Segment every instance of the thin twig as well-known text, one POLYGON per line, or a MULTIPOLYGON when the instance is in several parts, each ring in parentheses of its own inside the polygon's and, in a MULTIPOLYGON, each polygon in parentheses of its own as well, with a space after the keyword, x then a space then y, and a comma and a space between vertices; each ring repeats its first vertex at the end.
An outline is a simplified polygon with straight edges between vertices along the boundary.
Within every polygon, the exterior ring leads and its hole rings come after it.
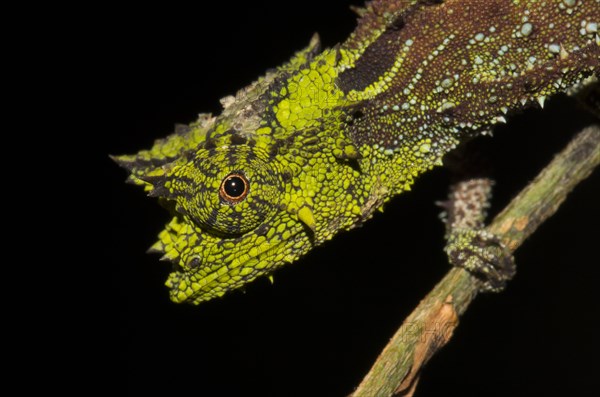
MULTIPOLYGON (((380 355, 369 372, 351 397, 391 396, 397 394, 410 397, 414 392, 421 369, 427 362, 451 337, 460 317, 465 311, 478 292, 480 281, 461 268, 452 268, 406 319, 380 355)), ((500 238, 510 251, 514 251, 548 218, 553 215, 561 204, 578 183, 585 179, 600 162, 600 126, 591 126, 579 133, 569 144, 493 221, 486 229, 500 238)))

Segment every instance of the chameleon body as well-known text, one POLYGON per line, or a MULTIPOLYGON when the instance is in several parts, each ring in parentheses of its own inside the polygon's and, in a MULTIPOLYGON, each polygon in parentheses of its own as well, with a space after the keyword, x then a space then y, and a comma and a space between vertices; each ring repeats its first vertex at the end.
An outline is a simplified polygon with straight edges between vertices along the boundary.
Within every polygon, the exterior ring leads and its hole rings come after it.
POLYGON ((142 186, 172 211, 173 217, 151 249, 175 264, 167 281, 172 301, 198 303, 220 296, 295 260, 338 233, 361 224, 395 195, 408 190, 420 174, 442 163, 442 157, 467 137, 488 132, 496 123, 505 122, 512 112, 543 103, 547 97, 595 82, 599 71, 600 0, 530 0, 444 1, 374 0, 361 9, 357 28, 345 43, 320 52, 317 36, 286 64, 269 73, 233 96, 222 99, 223 111, 218 117, 205 114, 188 126, 180 126, 167 138, 156 141, 152 149, 114 158, 131 172, 130 181, 142 186))

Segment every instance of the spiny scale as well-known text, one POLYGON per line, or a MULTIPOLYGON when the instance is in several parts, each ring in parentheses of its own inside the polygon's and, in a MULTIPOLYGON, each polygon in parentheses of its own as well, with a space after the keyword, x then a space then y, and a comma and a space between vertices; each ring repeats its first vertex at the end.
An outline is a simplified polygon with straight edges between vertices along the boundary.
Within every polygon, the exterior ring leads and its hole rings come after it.
POLYGON ((509 0, 467 1, 374 0, 358 12, 361 16, 356 30, 344 44, 320 52, 318 37, 287 63, 231 97, 222 99, 224 110, 220 116, 201 115, 198 121, 155 143, 152 149, 114 159, 131 172, 130 181, 140 185, 176 213, 152 248, 177 265, 167 281, 173 302, 199 303, 224 294, 264 275, 270 277, 275 268, 294 261, 341 230, 348 230, 367 220, 394 195, 409 190, 416 177, 441 163, 442 156, 469 135, 488 134, 495 123, 505 123, 512 112, 531 106, 542 106, 554 93, 575 92, 597 81, 600 53, 598 31, 600 0, 513 1, 509 0), (221 195, 223 182, 233 175, 249 184, 240 202, 221 195))
POLYGON ((369 38, 366 48, 354 37, 341 50, 348 65, 339 77, 340 85, 349 98, 369 99, 368 105, 361 108, 364 115, 348 130, 353 140, 378 145, 382 150, 402 148, 407 137, 429 136, 442 144, 464 133, 478 132, 484 127, 498 122, 498 118, 511 109, 518 109, 536 101, 542 108, 546 97, 569 88, 598 66, 598 21, 600 2, 589 1, 448 1, 438 6, 415 5, 411 7, 397 9, 403 2, 374 1, 371 5, 371 19, 360 23, 369 26, 358 34, 369 38), (376 19, 373 15, 386 15, 388 28, 377 37, 372 34, 376 19), (380 68, 377 78, 367 82, 356 77, 366 75, 374 63, 380 68), (353 56, 356 52, 363 53, 360 57, 353 56))

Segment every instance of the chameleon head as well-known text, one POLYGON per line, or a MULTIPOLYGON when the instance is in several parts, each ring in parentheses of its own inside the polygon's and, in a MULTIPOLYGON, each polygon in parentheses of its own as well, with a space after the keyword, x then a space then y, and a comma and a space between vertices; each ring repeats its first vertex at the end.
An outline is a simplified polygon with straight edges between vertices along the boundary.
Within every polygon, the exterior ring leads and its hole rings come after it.
POLYGON ((349 116, 337 105, 342 95, 333 84, 333 66, 338 58, 335 51, 324 52, 319 59, 313 58, 317 43, 310 46, 273 74, 269 74, 233 97, 223 99, 224 110, 221 116, 201 115, 199 121, 188 126, 177 127, 174 134, 156 142, 152 148, 133 155, 115 157, 117 162, 131 171, 130 181, 143 186, 150 195, 158 197, 174 216, 151 249, 176 265, 166 282, 172 301, 198 304, 238 288, 261 276, 270 275, 277 267, 293 262, 315 246, 331 238, 339 231, 351 228, 370 217, 373 210, 383 204, 386 194, 373 194, 382 189, 383 175, 389 164, 365 158, 353 142, 341 133, 349 116))
MULTIPOLYGON (((173 135, 166 141, 158 141, 154 149, 131 156, 121 156, 115 160, 132 171, 132 182, 144 185, 150 196, 158 197, 165 206, 173 211, 174 217, 159 235, 159 240, 152 246, 151 251, 162 253, 164 259, 173 262, 175 266, 166 283, 173 301, 197 304, 223 295, 227 292, 241 287, 260 276, 270 275, 276 268, 296 260, 315 246, 332 237, 338 230, 350 227, 366 216, 361 207, 369 195, 368 184, 360 180, 361 173, 325 148, 332 145, 325 138, 321 145, 313 146, 300 138, 300 144, 286 147, 280 142, 253 140, 239 144, 230 144, 236 140, 226 134, 218 139, 219 144, 202 142, 192 151, 155 161, 177 137, 173 135)), ((373 202, 370 206, 381 204, 373 202)))

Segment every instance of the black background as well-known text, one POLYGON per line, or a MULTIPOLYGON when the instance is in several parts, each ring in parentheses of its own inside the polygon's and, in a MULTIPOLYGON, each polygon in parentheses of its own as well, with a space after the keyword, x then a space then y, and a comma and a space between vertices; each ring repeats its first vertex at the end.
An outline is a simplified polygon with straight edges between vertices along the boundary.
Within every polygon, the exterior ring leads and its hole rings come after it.
MULTIPOLYGON (((162 4, 130 11, 97 9, 101 22, 85 27, 92 31, 90 60, 97 72, 88 77, 99 97, 110 98, 88 112, 99 122, 89 126, 102 140, 97 146, 108 213, 103 219, 106 229, 101 275, 111 277, 103 294, 109 319, 105 337, 109 346, 102 354, 111 357, 99 384, 127 381, 130 393, 161 392, 178 395, 344 396, 351 392, 403 319, 449 268, 442 251, 443 230, 434 201, 445 198, 451 174, 443 167, 420 177, 412 192, 399 196, 362 228, 340 235, 301 260, 274 273, 275 285, 261 278, 246 289, 196 307, 171 304, 164 282, 170 267, 145 253, 169 216, 137 187, 123 184, 126 173, 108 160, 107 154, 133 153, 171 132, 174 123, 193 122, 199 112, 219 112, 218 99, 235 92, 306 45, 314 32, 319 32, 326 47, 341 41, 352 31, 356 20, 347 0, 306 0, 300 3, 268 1, 257 4, 220 2, 209 7, 200 2, 189 8, 162 4)), ((520 395, 553 393, 588 394, 597 383, 598 330, 595 321, 598 311, 598 207, 600 174, 596 173, 578 187, 559 211, 515 254, 519 272, 503 293, 478 297, 464 317, 452 341, 429 364, 422 376, 417 396, 520 395)), ((472 150, 491 164, 491 176, 497 181, 492 212, 498 212, 569 140, 577 130, 593 121, 567 98, 549 100, 544 111, 531 109, 495 130, 494 138, 480 137, 472 150)))

